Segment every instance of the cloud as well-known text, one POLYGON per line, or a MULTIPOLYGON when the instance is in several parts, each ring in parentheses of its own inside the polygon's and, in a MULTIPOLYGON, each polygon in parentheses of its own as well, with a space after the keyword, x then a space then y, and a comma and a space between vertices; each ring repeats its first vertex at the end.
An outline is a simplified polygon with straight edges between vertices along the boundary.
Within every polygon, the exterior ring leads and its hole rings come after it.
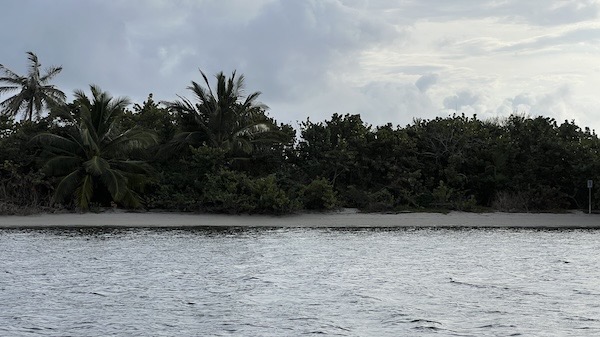
POLYGON ((568 0, 556 1, 550 0, 533 2, 529 1, 512 0, 500 4, 494 9, 502 13, 507 17, 537 25, 546 26, 553 26, 580 22, 597 19, 600 12, 600 3, 595 0, 568 0))
POLYGON ((254 66, 245 70, 266 87, 275 88, 278 92, 272 96, 288 100, 304 99, 305 93, 321 92, 323 86, 334 77, 349 71, 358 66, 356 59, 362 51, 396 39, 396 28, 352 8, 346 7, 336 1, 281 1, 265 7, 264 11, 244 28, 242 40, 250 43, 243 43, 236 48, 239 52, 233 57, 240 57, 234 63, 242 63, 242 59, 254 66))
POLYGON ((579 28, 560 33, 561 34, 554 34, 541 36, 511 44, 497 49, 497 51, 510 52, 538 50, 543 50, 549 48, 557 50, 576 44, 584 43, 597 45, 600 44, 600 27, 586 27, 584 28, 579 28))
POLYGON ((468 90, 463 90, 452 96, 445 97, 443 101, 443 105, 445 109, 454 110, 457 112, 462 110, 463 107, 473 107, 477 105, 477 104, 481 102, 482 98, 481 94, 475 93, 468 90))
MULTIPOLYGON (((455 0, 411 0, 396 2, 385 0, 228 0, 140 0, 118 1, 90 0, 57 0, 53 1, 21 0, 3 3, 0 20, 7 29, 0 31, 1 50, 0 63, 21 74, 26 70, 26 51, 35 51, 44 65, 62 65, 64 69, 54 83, 64 90, 85 89, 89 83, 96 83, 116 96, 125 95, 140 103, 150 91, 159 100, 173 100, 177 94, 190 96, 185 88, 191 80, 200 81, 199 68, 209 75, 222 71, 228 74, 235 70, 246 76, 247 92, 262 90, 261 100, 270 106, 272 116, 282 121, 328 118, 332 113, 360 113, 371 123, 408 123, 415 117, 427 118, 454 111, 491 115, 512 113, 515 109, 583 118, 583 112, 572 112, 579 108, 592 116, 598 116, 594 108, 600 104, 594 89, 600 86, 599 73, 595 69, 600 52, 600 29, 597 23, 600 0, 547 0, 532 2, 513 0, 455 0), (584 108, 577 102, 586 99, 584 108), (560 91, 561 85, 569 89, 560 91)), ((597 123, 598 118, 587 117, 587 121, 597 123)))
POLYGON ((416 87, 422 92, 425 92, 432 86, 436 83, 440 75, 436 74, 427 74, 422 76, 415 82, 416 87))
POLYGON ((544 116, 553 118, 560 123, 566 120, 574 120, 582 126, 594 125, 593 118, 596 108, 595 106, 588 104, 579 102, 576 98, 577 97, 569 85, 562 85, 553 90, 535 95, 530 93, 521 93, 511 98, 506 98, 497 109, 498 115, 519 114, 523 114, 533 116, 544 116))
MULTIPOLYGON (((440 0, 411 0, 398 4, 388 5, 387 10, 392 12, 395 16, 400 17, 399 21, 404 23, 419 20, 431 20, 442 21, 489 18, 495 18, 502 21, 524 23, 542 26, 554 26, 575 23, 597 19, 600 13, 600 3, 595 0, 563 0, 559 1, 549 0, 533 1, 511 0, 498 1, 490 0, 483 0, 475 2, 471 0, 456 0, 452 1, 440 0)), ((386 8, 384 0, 375 1, 371 8, 386 8)))
POLYGON ((412 83, 384 82, 372 82, 358 90, 361 96, 362 102, 358 107, 365 111, 370 111, 369 116, 364 119, 374 124, 379 125, 391 122, 395 124, 407 124, 411 122, 415 116, 420 116, 428 118, 436 115, 438 111, 427 94, 412 83))

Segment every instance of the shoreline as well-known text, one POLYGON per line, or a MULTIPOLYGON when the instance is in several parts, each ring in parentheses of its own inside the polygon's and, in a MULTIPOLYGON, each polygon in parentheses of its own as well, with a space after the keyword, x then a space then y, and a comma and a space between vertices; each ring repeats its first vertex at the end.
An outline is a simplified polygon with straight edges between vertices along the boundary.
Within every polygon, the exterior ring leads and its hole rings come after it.
POLYGON ((157 228, 234 227, 311 228, 488 228, 532 228, 563 229, 600 228, 600 214, 586 214, 581 212, 556 214, 550 213, 505 213, 501 212, 485 213, 451 212, 446 214, 438 213, 401 213, 395 214, 359 213, 354 210, 344 210, 330 213, 306 213, 282 216, 260 215, 234 215, 152 212, 139 213, 116 211, 109 211, 101 213, 82 213, 42 214, 19 216, 0 216, 0 229, 66 228, 157 228))

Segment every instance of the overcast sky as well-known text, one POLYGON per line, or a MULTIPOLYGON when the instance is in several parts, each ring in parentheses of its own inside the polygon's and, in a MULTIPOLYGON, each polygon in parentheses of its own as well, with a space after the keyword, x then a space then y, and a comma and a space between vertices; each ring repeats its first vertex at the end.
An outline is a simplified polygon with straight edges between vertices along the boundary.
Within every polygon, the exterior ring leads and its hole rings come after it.
POLYGON ((269 114, 280 122, 296 123, 309 117, 314 121, 326 120, 334 113, 360 113, 364 121, 376 126, 389 122, 404 126, 416 118, 447 116, 455 112, 487 118, 502 117, 514 112, 553 117, 560 122, 567 119, 600 131, 600 1, 594 0, 315 0, 23 0, 5 0, 0 3, 0 63, 20 74, 26 73, 26 51, 37 53, 43 66, 62 65, 64 69, 53 83, 68 94, 96 83, 115 96, 127 96, 140 103, 152 92, 157 100, 173 100, 178 95, 191 96, 186 89, 191 80, 202 81, 198 69, 212 75, 222 70, 226 73, 236 70, 246 76, 247 92, 262 91, 261 101, 270 107, 269 114))

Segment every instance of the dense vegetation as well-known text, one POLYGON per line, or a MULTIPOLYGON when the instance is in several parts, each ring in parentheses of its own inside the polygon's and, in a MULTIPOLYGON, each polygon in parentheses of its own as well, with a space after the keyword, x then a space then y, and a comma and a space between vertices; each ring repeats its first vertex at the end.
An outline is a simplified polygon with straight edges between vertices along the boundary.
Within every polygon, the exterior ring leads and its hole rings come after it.
MULTIPOLYGON (((600 141, 594 132, 568 121, 559 124, 553 118, 513 115, 501 120, 483 120, 462 115, 416 121, 406 126, 371 126, 364 123, 359 115, 333 115, 330 119, 316 122, 307 119, 297 131, 289 124, 280 124, 266 113, 268 107, 258 102, 259 92, 244 95, 244 76, 217 74, 214 89, 208 77, 201 73, 203 84, 192 82, 189 88, 194 99, 182 97, 174 102, 157 102, 150 94, 145 102, 131 106, 128 99, 115 97, 95 86, 91 86, 91 96, 76 90, 73 102, 65 102, 63 93, 47 83, 62 68, 54 67, 40 77, 37 57, 30 52, 31 67, 27 76, 20 76, 1 65, 0 93, 19 92, 1 103, 0 130, 0 214, 64 210, 87 210, 115 206, 131 209, 153 209, 202 212, 283 214, 300 210, 327 210, 339 207, 354 207, 365 211, 452 210, 554 211, 587 208, 587 179, 600 180, 600 141)), ((594 192, 594 208, 600 206, 600 192, 594 192)))

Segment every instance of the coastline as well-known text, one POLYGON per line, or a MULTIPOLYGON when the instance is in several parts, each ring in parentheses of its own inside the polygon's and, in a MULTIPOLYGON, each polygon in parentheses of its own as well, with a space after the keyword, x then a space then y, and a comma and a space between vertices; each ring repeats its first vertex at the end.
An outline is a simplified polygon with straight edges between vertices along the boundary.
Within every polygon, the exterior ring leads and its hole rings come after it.
POLYGON ((559 214, 549 213, 504 213, 500 212, 484 213, 451 212, 446 214, 438 213, 400 213, 396 214, 358 213, 353 209, 326 213, 306 213, 282 216, 256 215, 234 215, 152 212, 136 213, 132 212, 110 211, 99 213, 83 213, 41 214, 21 216, 0 216, 0 229, 17 228, 134 228, 221 227, 325 228, 424 228, 428 227, 443 228, 558 228, 566 229, 589 228, 600 228, 600 215, 579 212, 559 214))

